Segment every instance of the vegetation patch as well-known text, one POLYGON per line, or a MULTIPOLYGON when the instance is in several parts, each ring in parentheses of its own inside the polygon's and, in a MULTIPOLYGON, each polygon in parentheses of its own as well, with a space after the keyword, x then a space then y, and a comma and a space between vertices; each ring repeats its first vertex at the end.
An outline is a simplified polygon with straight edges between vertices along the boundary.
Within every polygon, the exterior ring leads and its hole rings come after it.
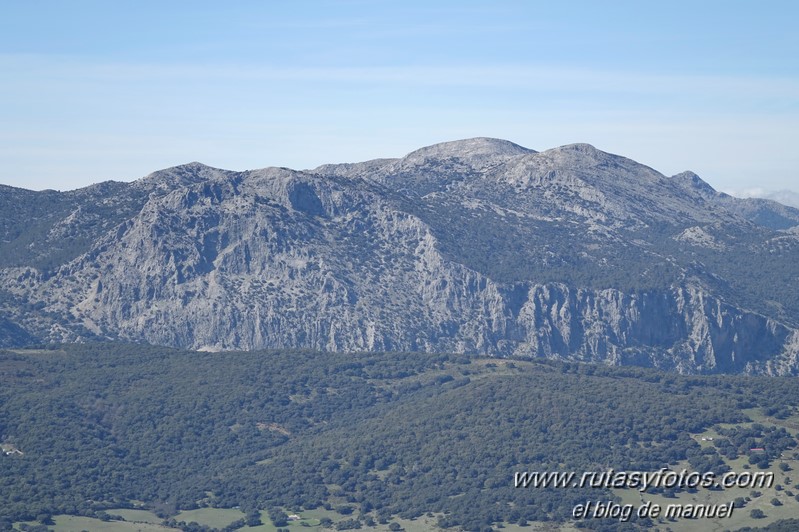
POLYGON ((242 353, 202 353, 120 344, 56 346, 64 354, 53 358, 23 351, 0 353, 0 360, 9 370, 0 375, 0 438, 24 450, 23 457, 0 456, 0 514, 18 522, 65 514, 98 520, 116 515, 141 525, 157 526, 156 517, 170 526, 253 529, 371 528, 384 531, 394 522, 405 529, 433 519, 435 526, 479 530, 502 525, 509 529, 550 522, 586 526, 608 525, 604 520, 573 522, 572 508, 591 499, 640 504, 643 498, 664 503, 723 504, 740 497, 751 499, 733 513, 742 525, 771 522, 797 511, 799 475, 794 474, 799 391, 792 379, 731 376, 682 376, 637 368, 620 368, 536 360, 496 360, 457 355, 413 353, 319 353, 300 351, 273 351, 242 353), (514 473, 537 471, 656 471, 660 469, 699 471, 774 471, 779 487, 744 492, 666 489, 641 492, 606 488, 515 488, 514 473), (760 519, 750 516, 753 509, 765 514, 760 519))

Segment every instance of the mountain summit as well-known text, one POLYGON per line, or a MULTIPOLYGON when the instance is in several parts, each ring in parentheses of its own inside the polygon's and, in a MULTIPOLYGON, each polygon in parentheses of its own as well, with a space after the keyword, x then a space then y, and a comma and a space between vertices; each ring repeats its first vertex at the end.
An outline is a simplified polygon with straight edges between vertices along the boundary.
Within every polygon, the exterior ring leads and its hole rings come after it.
POLYGON ((799 374, 799 230, 799 211, 767 200, 741 200, 719 193, 691 172, 669 177, 634 161, 579 143, 539 152, 503 140, 479 138, 432 145, 399 158, 326 165, 305 172, 275 167, 236 173, 193 163, 159 171, 132 183, 106 183, 64 193, 0 187, 0 346, 37 342, 118 339, 208 350, 290 347, 329 350, 403 350, 475 352, 498 356, 560 357, 576 360, 661 367, 689 373, 733 372, 799 374))

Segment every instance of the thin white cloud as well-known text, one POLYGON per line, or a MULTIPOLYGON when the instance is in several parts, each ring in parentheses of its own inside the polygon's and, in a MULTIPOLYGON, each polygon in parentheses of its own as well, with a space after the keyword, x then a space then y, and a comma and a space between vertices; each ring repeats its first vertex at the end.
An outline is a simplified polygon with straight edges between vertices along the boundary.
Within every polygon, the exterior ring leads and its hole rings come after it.
POLYGON ((64 177, 90 167, 101 153, 117 154, 124 163, 94 171, 93 175, 134 177, 157 168, 167 159, 176 163, 194 159, 235 169, 275 164, 303 168, 326 162, 399 155, 428 143, 472 136, 499 136, 539 150, 573 142, 590 142, 599 148, 633 158, 670 175, 690 168, 712 183, 738 189, 756 183, 770 189, 789 187, 799 161, 792 144, 799 122, 799 81, 792 78, 662 74, 554 66, 546 64, 348 67, 298 67, 262 64, 188 64, 95 62, 67 56, 0 54, 0 140, 6 140, 1 151, 8 167, 1 181, 37 174, 64 177), (76 158, 73 172, 58 166, 68 157, 76 158), (40 166, 48 154, 53 155, 52 168, 40 166))
MULTIPOLYGON (((780 98, 795 104, 799 101, 799 81, 793 78, 679 74, 658 74, 570 67, 560 67, 538 63, 498 65, 478 65, 447 66, 425 65, 368 67, 295 67, 265 64, 192 64, 104 63, 83 61, 77 58, 23 54, 0 54, 0 66, 8 73, 23 72, 27 79, 47 78, 88 82, 102 80, 116 82, 151 80, 165 82, 181 81, 224 80, 231 82, 299 82, 409 85, 413 86, 494 88, 503 90, 562 91, 591 93, 648 94, 706 94, 725 98, 736 97, 780 98)), ((12 75, 6 77, 4 85, 24 84, 26 80, 12 75)))
POLYGON ((740 198, 761 198, 766 196, 768 192, 764 189, 760 187, 751 187, 753 188, 735 189, 726 189, 722 191, 729 195, 740 198))

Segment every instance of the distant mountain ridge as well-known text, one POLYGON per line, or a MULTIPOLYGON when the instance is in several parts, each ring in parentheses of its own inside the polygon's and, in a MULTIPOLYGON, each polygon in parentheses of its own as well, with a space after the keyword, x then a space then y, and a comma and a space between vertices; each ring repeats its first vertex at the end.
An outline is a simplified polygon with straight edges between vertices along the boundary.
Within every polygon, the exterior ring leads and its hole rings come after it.
POLYGON ((500 356, 540 356, 668 368, 684 372, 734 372, 790 374, 799 373, 799 231, 799 210, 767 200, 734 198, 718 192, 690 171, 670 177, 631 160, 580 143, 537 152, 500 139, 476 138, 428 146, 401 158, 326 165, 305 172, 275 167, 236 173, 193 163, 159 171, 132 183, 105 183, 66 193, 0 188, 0 346, 33 342, 120 339, 207 350, 295 347, 342 351, 393 350, 474 352, 500 356))
POLYGON ((788 190, 780 190, 767 193, 762 197, 765 199, 769 199, 790 207, 799 208, 799 193, 788 190))

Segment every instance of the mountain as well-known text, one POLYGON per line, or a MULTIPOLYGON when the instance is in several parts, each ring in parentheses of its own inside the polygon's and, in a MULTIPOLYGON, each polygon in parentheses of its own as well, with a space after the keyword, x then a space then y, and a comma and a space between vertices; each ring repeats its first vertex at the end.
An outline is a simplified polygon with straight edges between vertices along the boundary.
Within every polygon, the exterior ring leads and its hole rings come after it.
POLYGON ((427 146, 402 158, 322 166, 305 172, 276 167, 235 173, 194 163, 163 170, 131 183, 105 183, 70 192, 34 192, 8 187, 0 188, 0 280, 0 346, 52 341, 125 340, 204 350, 292 347, 336 351, 439 351, 554 358, 660 367, 687 373, 727 372, 799 374, 799 211, 767 200, 742 200, 717 192, 690 171, 669 177, 639 163, 580 143, 537 152, 503 140, 479 138, 427 146))

